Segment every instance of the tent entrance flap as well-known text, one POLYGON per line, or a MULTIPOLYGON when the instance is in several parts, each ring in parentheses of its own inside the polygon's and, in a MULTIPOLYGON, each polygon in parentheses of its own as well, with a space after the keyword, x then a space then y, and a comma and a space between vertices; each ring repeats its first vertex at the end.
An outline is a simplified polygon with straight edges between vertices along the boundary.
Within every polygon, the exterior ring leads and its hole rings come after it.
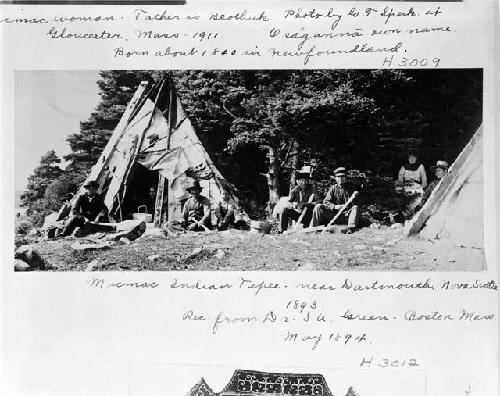
POLYGON ((137 163, 134 163, 130 172, 126 193, 122 200, 121 205, 123 220, 132 219, 134 213, 143 212, 145 211, 150 214, 154 214, 156 193, 158 177, 158 172, 150 170, 137 163))

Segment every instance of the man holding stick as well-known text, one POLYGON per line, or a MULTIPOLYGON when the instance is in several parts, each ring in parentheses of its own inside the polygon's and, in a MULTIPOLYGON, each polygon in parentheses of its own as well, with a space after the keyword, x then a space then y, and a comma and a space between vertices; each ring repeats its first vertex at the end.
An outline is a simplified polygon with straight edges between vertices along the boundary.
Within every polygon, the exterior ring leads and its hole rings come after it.
POLYGON ((338 222, 347 222, 347 227, 341 231, 344 233, 351 234, 356 230, 358 222, 358 207, 355 203, 355 198, 349 208, 344 206, 354 194, 358 194, 352 187, 348 185, 346 175, 346 170, 343 166, 334 170, 336 182, 329 190, 322 204, 319 204, 314 207, 310 227, 314 227, 324 225, 330 225, 331 220, 338 214, 338 222), (338 212, 343 209, 342 213, 338 212))
POLYGON ((318 195, 314 185, 310 179, 310 172, 304 169, 295 171, 297 186, 290 190, 288 205, 280 209, 277 214, 279 221, 279 231, 283 232, 287 230, 289 220, 293 220, 297 222, 296 227, 304 226, 307 227, 311 221, 313 208, 318 200, 318 195))

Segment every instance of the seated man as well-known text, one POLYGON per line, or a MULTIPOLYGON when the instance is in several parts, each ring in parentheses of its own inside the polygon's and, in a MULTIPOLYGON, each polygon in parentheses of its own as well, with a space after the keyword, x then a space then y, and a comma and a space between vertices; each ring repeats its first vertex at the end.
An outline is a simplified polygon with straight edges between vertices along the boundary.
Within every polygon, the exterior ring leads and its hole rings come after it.
POLYGON ((94 181, 89 181, 84 184, 85 191, 76 198, 71 207, 69 216, 65 223, 61 236, 67 236, 72 234, 77 227, 81 227, 90 222, 104 222, 108 221, 107 210, 102 197, 97 194, 98 187, 98 183, 94 181))
POLYGON ((146 193, 142 198, 142 201, 139 206, 143 205, 146 206, 146 213, 153 214, 154 214, 155 208, 156 198, 156 194, 157 190, 155 186, 150 186, 147 191, 147 195, 146 193))
POLYGON ((230 198, 228 192, 223 190, 221 194, 222 201, 218 203, 218 205, 215 211, 215 215, 217 219, 216 229, 220 230, 225 230, 229 228, 234 226, 235 220, 235 208, 233 203, 230 198))
POLYGON ((438 160, 436 166, 430 167, 431 172, 434 172, 436 178, 430 182, 425 190, 420 203, 417 207, 416 211, 420 210, 430 196, 432 192, 440 181, 445 175, 448 171, 448 167, 449 167, 447 162, 442 160, 438 160))
POLYGON ((191 196, 187 200, 184 205, 182 213, 183 222, 182 224, 183 228, 192 231, 202 231, 211 227, 211 212, 209 199, 201 195, 202 188, 196 179, 193 184, 186 189, 191 196))
POLYGON ((277 213, 279 224, 279 232, 284 232, 288 227, 289 220, 300 221, 303 225, 307 227, 311 221, 313 209, 318 199, 318 195, 314 185, 311 181, 309 172, 301 171, 296 171, 296 177, 297 185, 290 191, 288 205, 280 208, 277 213))
MULTIPOLYGON (((346 171, 344 167, 339 167, 334 172, 336 183, 329 190, 322 204, 318 204, 314 208, 310 225, 312 227, 323 225, 327 225, 330 221, 349 199, 355 191, 347 182, 346 175, 346 171)), ((356 230, 358 219, 358 206, 353 204, 349 210, 343 212, 340 218, 344 223, 347 222, 347 228, 343 229, 342 232, 350 234, 356 230)))

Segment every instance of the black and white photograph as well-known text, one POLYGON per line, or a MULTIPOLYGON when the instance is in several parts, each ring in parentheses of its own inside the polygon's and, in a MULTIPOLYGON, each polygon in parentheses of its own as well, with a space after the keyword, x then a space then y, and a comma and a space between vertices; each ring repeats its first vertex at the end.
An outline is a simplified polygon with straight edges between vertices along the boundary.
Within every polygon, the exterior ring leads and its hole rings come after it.
POLYGON ((5 220, 1 229, 3 273, 0 280, 0 396, 498 396, 498 378, 498 166, 496 35, 498 6, 494 0, 326 0, 20 1, 0 5, 1 66, 0 115, 3 163, 0 202, 5 220))
POLYGON ((16 133, 15 137, 16 203, 15 270, 80 271, 258 270, 336 270, 457 271, 486 269, 483 240, 482 69, 388 70, 351 70, 26 71, 16 71, 16 133))

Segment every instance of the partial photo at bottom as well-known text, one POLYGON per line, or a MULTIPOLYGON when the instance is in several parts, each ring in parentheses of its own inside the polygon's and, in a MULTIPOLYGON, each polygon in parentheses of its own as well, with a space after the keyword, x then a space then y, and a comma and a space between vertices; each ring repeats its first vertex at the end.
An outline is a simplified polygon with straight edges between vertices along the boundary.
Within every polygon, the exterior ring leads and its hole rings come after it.
POLYGON ((418 370, 412 371, 354 370, 329 369, 325 368, 318 369, 294 367, 285 368, 281 367, 243 368, 224 366, 195 365, 152 363, 139 364, 134 363, 129 366, 129 396, 178 396, 259 396, 266 395, 273 396, 282 395, 307 396, 426 396, 426 372, 418 370))

